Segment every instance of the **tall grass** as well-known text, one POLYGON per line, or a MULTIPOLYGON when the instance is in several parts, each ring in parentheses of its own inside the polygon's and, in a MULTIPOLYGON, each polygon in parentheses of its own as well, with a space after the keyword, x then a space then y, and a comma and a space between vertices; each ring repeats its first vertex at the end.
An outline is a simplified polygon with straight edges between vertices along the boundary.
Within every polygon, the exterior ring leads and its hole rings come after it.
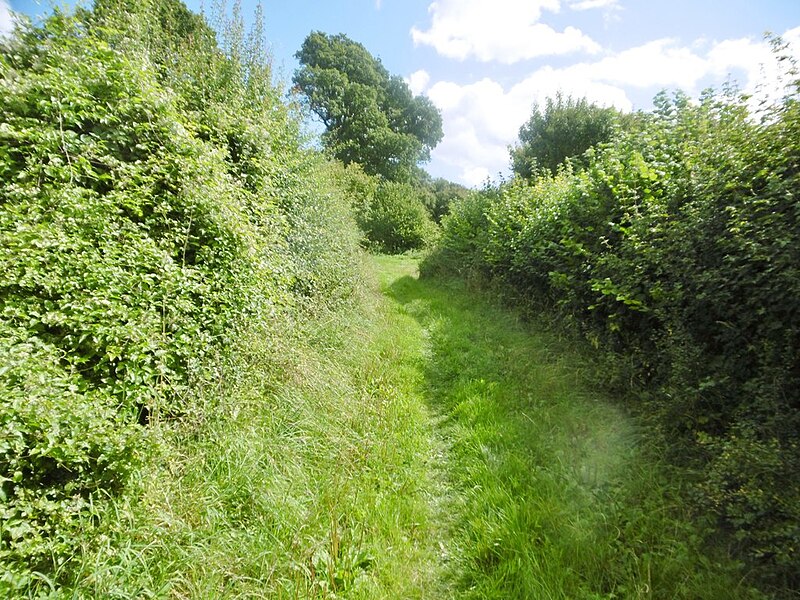
POLYGON ((735 563, 705 538, 705 532, 686 512, 681 479, 659 461, 656 444, 648 443, 636 422, 593 392, 582 362, 556 339, 531 331, 518 317, 455 281, 418 280, 413 258, 376 258, 380 276, 343 306, 289 323, 272 323, 269 333, 255 328, 240 339, 242 349, 217 386, 203 390, 204 417, 172 429, 163 423, 152 432, 160 441, 160 454, 139 471, 128 494, 116 502, 117 520, 106 525, 106 543, 80 549, 75 560, 81 564, 70 592, 76 597, 277 598, 581 598, 759 598, 735 563))
POLYGON ((421 325, 428 341, 425 375, 426 402, 442 420, 441 433, 448 446, 446 459, 453 514, 447 545, 449 597, 580 599, 617 598, 759 598, 741 568, 707 538, 706 527, 692 519, 685 494, 685 476, 672 471, 659 457, 664 448, 649 440, 641 425, 599 394, 591 383, 591 371, 572 348, 548 335, 533 330, 515 314, 489 300, 485 294, 469 291, 461 280, 415 278, 409 263, 406 274, 392 282, 387 293, 421 325))
POLYGON ((107 548, 89 549, 79 558, 84 565, 73 589, 91 597, 270 598, 427 598, 440 578, 440 522, 437 505, 442 482, 432 458, 440 454, 426 405, 419 396, 422 380, 420 343, 415 322, 363 291, 350 309, 337 308, 290 324, 270 323, 284 331, 250 331, 240 342, 242 350, 217 387, 205 390, 205 418, 173 430, 163 425, 153 435, 160 437, 162 453, 138 473, 137 485, 118 505, 118 522, 110 528, 107 548))

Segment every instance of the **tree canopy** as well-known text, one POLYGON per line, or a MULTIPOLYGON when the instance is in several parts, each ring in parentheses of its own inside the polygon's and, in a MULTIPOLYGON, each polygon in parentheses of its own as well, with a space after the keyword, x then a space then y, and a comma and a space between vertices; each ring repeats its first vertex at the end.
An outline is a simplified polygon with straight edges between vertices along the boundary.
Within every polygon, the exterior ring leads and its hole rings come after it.
POLYGON ((463 199, 471 193, 469 189, 459 184, 443 178, 432 179, 428 174, 423 172, 419 179, 420 185, 419 185, 422 201, 429 213, 432 219, 437 223, 441 223, 442 218, 449 213, 450 205, 455 202, 463 199))
POLYGON ((381 175, 391 180, 410 180, 418 162, 428 160, 431 151, 443 137, 441 113, 426 96, 414 96, 402 77, 393 75, 359 43, 353 41, 343 34, 330 35, 320 32, 311 32, 296 55, 301 65, 293 78, 296 88, 306 96, 310 108, 319 116, 326 128, 323 138, 324 145, 344 164, 359 163, 370 175, 381 175))
POLYGON ((548 98, 543 109, 538 105, 534 106, 530 119, 519 130, 519 144, 510 149, 512 169, 516 175, 528 180, 538 172, 544 170, 554 174, 558 167, 568 158, 576 160, 588 149, 596 144, 609 140, 613 131, 614 124, 620 115, 616 109, 603 107, 590 103, 584 98, 576 100, 569 96, 565 97, 559 93, 555 99, 548 98))

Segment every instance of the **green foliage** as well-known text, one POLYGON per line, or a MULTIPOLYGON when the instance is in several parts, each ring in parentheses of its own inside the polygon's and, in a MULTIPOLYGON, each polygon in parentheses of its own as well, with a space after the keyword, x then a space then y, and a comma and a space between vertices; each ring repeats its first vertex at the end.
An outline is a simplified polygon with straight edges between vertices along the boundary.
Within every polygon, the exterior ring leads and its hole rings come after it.
POLYGON ((237 351, 217 382, 200 390, 207 404, 206 418, 183 429, 162 454, 154 458, 132 494, 115 503, 123 517, 104 547, 83 549, 83 568, 65 595, 92 598, 143 598, 169 595, 191 598, 346 598, 355 599, 435 597, 442 569, 440 541, 446 534, 439 505, 445 490, 433 458, 442 451, 422 395, 423 381, 420 356, 425 342, 415 321, 379 294, 373 277, 346 306, 318 307, 291 321, 284 315, 254 323, 241 332, 237 351))
POLYGON ((529 305, 547 308, 562 323, 571 325, 605 354, 607 383, 618 389, 636 389, 643 406, 667 439, 672 460, 691 466, 701 474, 696 496, 698 507, 710 511, 735 539, 741 555, 758 568, 763 580, 779 586, 797 586, 800 517, 797 437, 800 426, 796 389, 800 386, 800 329, 796 326, 800 295, 800 222, 796 193, 800 163, 800 92, 796 83, 782 102, 761 111, 759 121, 749 115, 745 102, 731 90, 722 96, 707 92, 697 106, 681 94, 656 97, 656 112, 630 120, 632 130, 586 154, 587 165, 581 171, 542 175, 529 184, 517 181, 453 209, 451 218, 445 219, 437 266, 461 268, 465 265, 499 276, 529 305))
POLYGON ((438 109, 424 96, 414 97, 407 85, 399 76, 393 76, 361 45, 342 35, 330 36, 321 32, 311 32, 296 55, 301 65, 294 76, 294 84, 306 97, 311 109, 319 116, 326 128, 322 142, 343 164, 358 163, 370 175, 381 175, 389 180, 410 181, 419 161, 428 159, 430 151, 442 138, 442 121, 438 109))
POLYGON ((0 192, 0 303, 1 323, 0 490, 0 590, 17 593, 51 577, 68 578, 68 558, 76 544, 91 544, 110 496, 119 492, 142 457, 153 452, 143 426, 167 419, 198 418, 196 386, 213 378, 243 322, 283 312, 288 316, 349 297, 355 281, 358 236, 345 193, 333 184, 330 166, 312 153, 300 150, 299 124, 270 82, 269 63, 255 40, 245 41, 232 26, 223 52, 207 25, 179 3, 107 2, 73 17, 57 13, 39 27, 22 30, 0 47, 0 175, 6 184, 0 192))
POLYGON ((470 194, 470 190, 462 185, 452 182, 442 178, 437 178, 432 180, 428 177, 422 177, 418 184, 422 195, 421 198, 432 218, 437 224, 441 223, 442 219, 450 210, 451 205, 460 200, 466 197, 470 194))
POLYGON ((699 442, 713 457, 708 470, 708 478, 700 487, 703 501, 725 516, 735 543, 759 562, 774 565, 773 570, 787 573, 786 583, 795 572, 798 522, 797 506, 800 502, 800 486, 792 485, 800 467, 800 453, 796 441, 782 441, 777 438, 765 439, 764 435, 746 427, 753 427, 748 424, 736 428, 724 437, 699 436, 699 442))
POLYGON ((548 97, 544 109, 536 105, 529 120, 519 130, 519 144, 510 149, 512 169, 517 176, 530 180, 540 173, 553 173, 568 159, 579 165, 584 165, 586 160, 581 157, 589 148, 610 139, 619 120, 619 114, 614 108, 604 108, 590 103, 585 99, 574 100, 571 96, 564 98, 559 92, 555 99, 548 97))
POLYGON ((33 580, 33 574, 58 571, 77 547, 87 542, 85 521, 103 516, 103 500, 110 494, 119 492, 140 459, 143 446, 142 434, 130 425, 130 419, 119 411, 118 400, 104 389, 89 389, 79 373, 62 368, 64 353, 54 345, 4 323, 0 327, 3 342, 0 346, 0 395, 3 399, 0 415, 0 575, 0 592, 7 597, 21 596, 33 580))
POLYGON ((380 184, 380 180, 376 177, 366 174, 359 164, 353 163, 345 166, 337 162, 341 167, 337 174, 337 183, 346 193, 351 206, 360 226, 363 226, 380 184))
MULTIPOLYGON (((640 422, 611 404, 608 396, 599 393, 587 363, 567 344, 521 320, 521 315, 453 277, 420 278, 397 277, 388 292, 414 318, 428 343, 425 358, 427 396, 447 445, 446 476, 455 501, 449 502, 451 535, 442 541, 447 560, 450 589, 430 595, 439 598, 557 598, 569 599, 654 598, 755 599, 765 597, 754 590, 747 569, 724 555, 721 547, 707 541, 707 525, 691 519, 684 478, 661 460, 662 452, 640 428, 640 422)), ((398 268, 401 257, 381 257, 381 263, 398 268)), ((405 271, 413 274, 413 263, 405 271)))
POLYGON ((395 253, 422 248, 435 240, 438 230, 421 200, 418 188, 406 183, 383 181, 377 187, 370 203, 366 210, 358 215, 359 223, 369 241, 382 252, 395 253))
POLYGON ((373 258, 386 299, 372 281, 346 309, 320 310, 291 322, 283 317, 251 323, 237 342, 240 349, 212 384, 198 389, 206 405, 205 418, 169 431, 159 427, 152 434, 170 434, 163 449, 133 483, 134 490, 113 504, 119 520, 93 545, 73 548, 81 567, 55 596, 101 598, 179 597, 360 598, 651 598, 758 599, 741 567, 703 545, 702 529, 691 522, 682 502, 680 481, 649 453, 632 420, 583 383, 584 364, 551 336, 533 332, 513 313, 453 279, 418 280, 416 260, 401 256, 373 258))
POLYGON ((449 214, 443 217, 441 235, 431 253, 420 266, 421 273, 427 276, 454 272, 469 278, 482 275, 487 272, 485 263, 482 258, 481 250, 486 242, 485 235, 488 229, 488 221, 485 209, 495 195, 493 190, 487 188, 479 193, 475 191, 451 205, 449 214))

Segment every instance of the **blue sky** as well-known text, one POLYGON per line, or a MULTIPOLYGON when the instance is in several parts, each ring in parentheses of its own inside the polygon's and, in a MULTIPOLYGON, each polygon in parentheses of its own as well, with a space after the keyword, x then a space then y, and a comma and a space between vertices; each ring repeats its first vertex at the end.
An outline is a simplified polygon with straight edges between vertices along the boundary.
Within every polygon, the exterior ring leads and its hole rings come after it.
MULTIPOLYGON (((773 61, 762 35, 768 30, 800 45, 800 0, 456 0, 263 0, 267 38, 279 74, 288 81, 297 65, 293 56, 309 32, 345 33, 380 58, 390 72, 404 76, 416 93, 426 93, 443 112, 445 136, 427 167, 430 173, 469 185, 478 185, 487 178, 508 171, 508 148, 534 105, 559 91, 625 110, 648 109, 657 91, 681 89, 694 96, 709 85, 718 86, 733 77, 744 90, 754 91, 759 81, 774 87, 773 61)), ((49 3, 30 0, 0 0, 0 32, 7 26, 7 8, 32 15, 48 12, 49 3)), ((244 16, 252 15, 256 0, 242 0, 244 16)), ((200 0, 189 0, 186 5, 199 12, 200 0)))

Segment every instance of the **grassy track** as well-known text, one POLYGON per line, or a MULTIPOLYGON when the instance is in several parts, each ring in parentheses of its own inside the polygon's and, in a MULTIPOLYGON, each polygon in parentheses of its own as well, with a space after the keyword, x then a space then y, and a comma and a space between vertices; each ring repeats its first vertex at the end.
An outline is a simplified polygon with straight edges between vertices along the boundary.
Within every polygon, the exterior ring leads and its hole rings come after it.
POLYGON ((251 349, 209 396, 207 412, 187 430, 161 432, 163 453, 140 474, 136 490, 118 507, 119 522, 109 527, 108 544, 83 548, 75 597, 442 599, 757 598, 740 580, 736 566, 702 551, 701 536, 683 512, 678 488, 643 445, 632 421, 587 387, 579 362, 549 337, 533 333, 513 315, 455 281, 419 281, 411 258, 379 257, 372 261, 381 283, 353 303, 365 307, 310 319, 289 342, 254 335, 243 345, 251 349))
POLYGON ((78 597, 137 598, 434 598, 447 597, 442 585, 443 498, 447 497, 439 467, 443 453, 434 430, 434 420, 424 399, 424 343, 418 323, 371 287, 348 308, 312 317, 307 322, 285 326, 286 332, 261 336, 254 331, 241 343, 246 351, 230 366, 218 389, 209 390, 205 410, 196 421, 174 432, 166 425, 152 434, 164 451, 139 474, 136 488, 118 505, 118 522, 110 524, 105 546, 83 548, 75 560, 81 562, 74 592, 78 597))
POLYGON ((513 313, 464 288, 463 282, 418 280, 414 262, 407 259, 388 257, 378 259, 385 283, 385 293, 418 322, 425 340, 424 393, 429 410, 440 420, 437 430, 447 443, 446 468, 450 491, 451 520, 446 547, 449 597, 563 599, 630 598, 736 598, 759 597, 743 583, 735 565, 723 558, 715 559, 683 508, 679 484, 655 458, 658 449, 647 448, 633 421, 589 387, 579 359, 549 336, 532 332, 513 313))

